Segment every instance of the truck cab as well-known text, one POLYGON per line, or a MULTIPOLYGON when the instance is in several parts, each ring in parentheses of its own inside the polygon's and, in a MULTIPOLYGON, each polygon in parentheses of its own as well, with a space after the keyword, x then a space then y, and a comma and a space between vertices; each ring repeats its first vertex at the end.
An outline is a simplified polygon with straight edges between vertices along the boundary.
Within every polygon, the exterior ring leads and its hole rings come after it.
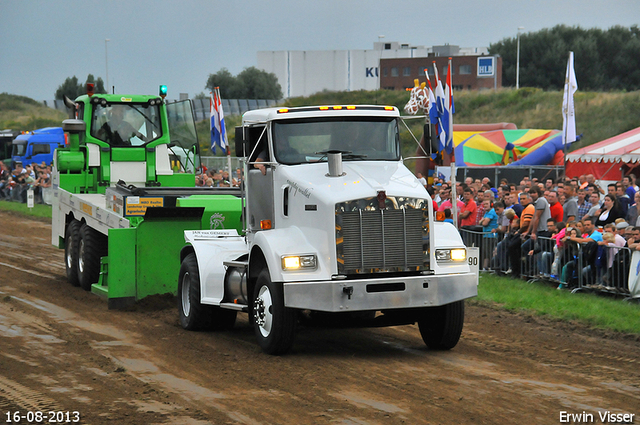
POLYGON ((294 323, 302 312, 335 317, 344 324, 350 322, 353 313, 369 316, 378 324, 421 323, 424 341, 432 347, 452 348, 459 340, 464 314, 462 300, 477 295, 477 275, 470 271, 465 248, 457 231, 450 223, 435 222, 431 199, 425 189, 402 162, 398 128, 399 112, 395 107, 371 105, 261 109, 244 113, 242 128, 236 130, 237 155, 245 158, 246 194, 245 234, 184 232, 188 245, 181 254, 183 264, 179 286, 181 324, 187 329, 199 327, 204 319, 197 313, 206 310, 208 317, 217 317, 219 325, 231 321, 226 310, 248 311, 259 343, 267 353, 280 354, 292 347, 294 323), (440 322, 443 317, 453 317, 452 322, 440 322))
POLYGON ((54 151, 58 148, 64 148, 66 141, 65 135, 61 127, 47 127, 23 134, 17 136, 12 143, 12 151, 11 156, 13 165, 18 162, 25 164, 30 164, 35 163, 39 164, 43 163, 50 165, 53 161, 54 151))

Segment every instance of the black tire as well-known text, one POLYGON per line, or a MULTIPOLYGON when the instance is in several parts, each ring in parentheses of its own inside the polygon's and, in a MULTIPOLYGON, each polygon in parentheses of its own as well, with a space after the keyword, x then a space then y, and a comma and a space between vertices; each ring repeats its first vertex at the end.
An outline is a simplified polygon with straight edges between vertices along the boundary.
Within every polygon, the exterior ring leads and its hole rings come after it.
POLYGON ((100 274, 101 257, 107 256, 107 238, 102 234, 90 227, 85 223, 80 228, 79 234, 78 255, 78 278, 80 286, 87 291, 91 290, 91 285, 98 282, 100 274))
POLYGON ((72 220, 67 226, 65 233, 65 264, 67 279, 70 284, 76 287, 80 285, 78 275, 78 254, 79 232, 81 225, 80 221, 72 220))
POLYGON ((449 350, 456 346, 460 338, 462 332, 464 321, 464 301, 459 301, 447 305, 425 309, 418 321, 419 330, 423 340, 430 349, 439 350, 449 350))
POLYGON ((182 262, 179 275, 178 290, 178 298, 177 296, 180 323, 183 328, 189 330, 227 330, 233 328, 236 320, 237 312, 233 310, 223 309, 217 306, 201 305, 201 296, 199 270, 196 257, 194 253, 189 253, 182 262))
POLYGON ((256 337, 259 345, 265 353, 273 355, 285 354, 292 348, 295 332, 295 310, 284 307, 283 284, 271 282, 269 272, 265 269, 258 276, 253 294, 252 315, 251 319, 256 337))

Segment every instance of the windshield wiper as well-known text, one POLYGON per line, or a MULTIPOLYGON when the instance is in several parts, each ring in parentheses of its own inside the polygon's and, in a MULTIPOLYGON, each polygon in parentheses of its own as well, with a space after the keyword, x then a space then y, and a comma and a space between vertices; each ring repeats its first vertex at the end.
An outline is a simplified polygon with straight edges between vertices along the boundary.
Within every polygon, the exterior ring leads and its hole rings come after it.
POLYGON ((324 155, 318 160, 318 162, 322 161, 330 152, 332 154, 341 153, 343 158, 352 159, 362 159, 367 158, 367 155, 363 154, 355 154, 351 151, 343 150, 328 150, 324 151, 316 152, 316 154, 324 155))

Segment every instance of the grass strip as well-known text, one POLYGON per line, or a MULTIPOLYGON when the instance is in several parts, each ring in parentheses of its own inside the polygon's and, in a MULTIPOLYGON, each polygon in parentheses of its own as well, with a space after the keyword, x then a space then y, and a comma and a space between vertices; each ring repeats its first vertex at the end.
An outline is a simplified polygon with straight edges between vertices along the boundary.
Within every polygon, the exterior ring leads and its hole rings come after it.
POLYGON ((529 312, 541 316, 568 321, 577 321, 596 328, 607 329, 628 333, 640 334, 640 304, 636 302, 624 302, 622 298, 585 292, 575 293, 565 290, 559 290, 545 282, 528 283, 523 280, 487 274, 481 274, 478 290, 478 300, 492 302, 508 310, 529 312))
POLYGON ((35 204, 33 208, 28 208, 26 203, 11 202, 5 201, 0 201, 0 210, 13 212, 23 216, 34 217, 42 219, 47 219, 51 220, 52 216, 52 208, 50 205, 40 204, 35 204))

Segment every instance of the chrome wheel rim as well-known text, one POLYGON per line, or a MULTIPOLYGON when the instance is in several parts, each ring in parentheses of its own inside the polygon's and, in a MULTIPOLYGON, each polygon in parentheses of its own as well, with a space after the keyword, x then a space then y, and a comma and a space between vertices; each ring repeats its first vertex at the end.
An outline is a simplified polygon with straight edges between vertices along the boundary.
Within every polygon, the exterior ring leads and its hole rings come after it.
POLYGON ((185 316, 189 316, 190 312, 190 301, 189 297, 191 282, 189 271, 184 273, 183 277, 181 295, 181 303, 183 312, 185 316))
POLYGON ((273 306, 271 294, 269 288, 263 285, 260 289, 254 304, 254 316, 255 322, 259 329, 261 334, 265 338, 269 336, 272 328, 273 322, 272 306, 273 306))
POLYGON ((84 270, 84 256, 85 246, 84 241, 82 238, 79 243, 78 256, 78 270, 80 274, 82 274, 84 270))

